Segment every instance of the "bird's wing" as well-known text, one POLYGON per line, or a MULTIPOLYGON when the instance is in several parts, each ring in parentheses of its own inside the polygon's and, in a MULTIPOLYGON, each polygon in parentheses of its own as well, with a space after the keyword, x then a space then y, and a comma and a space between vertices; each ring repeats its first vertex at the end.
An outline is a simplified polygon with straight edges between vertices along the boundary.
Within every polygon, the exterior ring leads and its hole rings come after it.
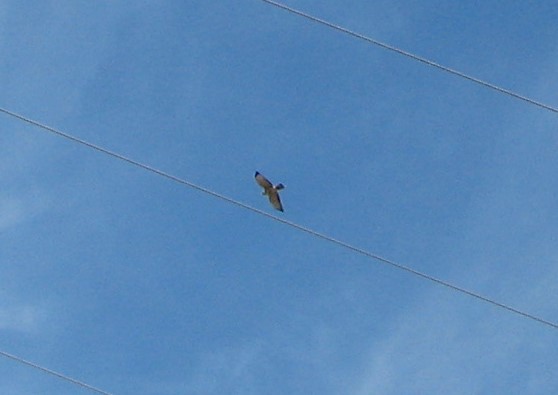
POLYGON ((274 187, 273 186, 272 183, 261 174, 258 172, 256 172, 255 175, 256 182, 263 188, 266 190, 267 190, 274 187))
POLYGON ((278 210, 283 212, 284 211, 280 200, 279 193, 274 189, 270 189, 268 194, 270 203, 271 203, 274 208, 278 210))

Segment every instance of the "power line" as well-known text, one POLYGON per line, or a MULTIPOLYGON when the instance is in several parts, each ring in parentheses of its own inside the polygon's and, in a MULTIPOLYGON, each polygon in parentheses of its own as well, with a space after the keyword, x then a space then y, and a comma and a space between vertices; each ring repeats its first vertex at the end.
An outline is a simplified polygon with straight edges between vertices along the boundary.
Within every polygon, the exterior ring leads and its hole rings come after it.
POLYGON ((83 145, 115 158, 126 162, 130 164, 212 196, 271 219, 306 233, 362 255, 376 260, 393 267, 429 281, 466 295, 521 316, 551 327, 558 330, 558 324, 555 323, 484 296, 478 293, 463 288, 383 257, 311 229, 268 213, 226 196, 190 182, 155 168, 124 156, 61 131, 0 107, 1 112, 64 138, 83 145))
POLYGON ((364 35, 306 13, 272 0, 260 0, 271 5, 325 26, 365 41, 390 51, 394 52, 443 71, 465 79, 485 87, 507 95, 547 110, 558 113, 558 108, 556 108, 522 95, 477 78, 427 59, 364 35))
POLYGON ((40 370, 45 373, 49 374, 89 390, 105 395, 112 395, 112 394, 103 390, 99 389, 81 381, 77 380, 65 375, 44 367, 9 353, 0 350, 0 355, 13 360, 17 362, 34 368, 40 370))

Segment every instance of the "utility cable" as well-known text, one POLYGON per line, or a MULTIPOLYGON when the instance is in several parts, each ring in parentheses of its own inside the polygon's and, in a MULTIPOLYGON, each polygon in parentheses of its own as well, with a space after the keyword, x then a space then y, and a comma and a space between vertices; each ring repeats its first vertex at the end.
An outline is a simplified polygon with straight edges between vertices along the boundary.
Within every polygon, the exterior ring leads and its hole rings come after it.
POLYGON ((0 350, 0 355, 13 360, 21 364, 23 364, 39 370, 43 372, 54 376, 71 383, 82 387, 89 390, 105 395, 113 395, 110 393, 105 391, 78 380, 72 378, 66 375, 62 374, 29 361, 9 353, 0 350))
POLYGON ((117 159, 124 161, 130 164, 189 187, 222 200, 284 224, 293 228, 357 253, 434 283, 477 299, 513 313, 551 327, 558 330, 558 324, 510 306, 448 282, 385 258, 365 250, 311 229, 295 223, 273 215, 221 194, 150 166, 68 134, 61 131, 0 107, 1 112, 54 134, 93 149, 117 159))
POLYGON ((427 59, 385 43, 335 24, 275 1, 271 0, 260 0, 266 3, 312 21, 357 38, 385 49, 407 57, 419 62, 475 83, 485 87, 507 95, 558 114, 558 108, 551 106, 522 95, 477 78, 427 59))

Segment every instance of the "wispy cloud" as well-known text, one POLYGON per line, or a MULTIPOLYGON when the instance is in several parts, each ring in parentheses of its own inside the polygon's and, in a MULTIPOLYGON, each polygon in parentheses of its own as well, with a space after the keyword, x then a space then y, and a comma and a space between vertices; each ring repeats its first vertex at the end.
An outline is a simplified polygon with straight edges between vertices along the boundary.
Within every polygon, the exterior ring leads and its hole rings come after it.
POLYGON ((544 367, 544 361, 552 359, 552 351, 545 351, 535 343, 544 342, 545 334, 552 335, 547 328, 542 328, 535 323, 527 322, 523 325, 518 325, 519 318, 473 302, 460 302, 453 298, 442 298, 440 292, 432 292, 415 310, 400 319, 391 333, 368 348, 368 360, 352 393, 360 395, 376 393, 388 394, 427 393, 443 393, 462 394, 498 392, 499 388, 517 388, 519 392, 531 390, 536 383, 543 383, 549 388, 555 388, 558 384, 544 367), (536 369, 528 369, 537 362, 542 364, 536 369))
POLYGON ((46 198, 33 193, 28 196, 0 196, 0 232, 27 221, 33 218, 44 210, 48 204, 48 202, 46 198))
POLYGON ((0 330, 8 330, 22 332, 33 332, 39 329, 41 323, 44 319, 45 311, 40 307, 28 304, 14 304, 12 305, 0 305, 0 330))
POLYGON ((0 230, 3 230, 12 226, 22 221, 25 216, 25 211, 22 203, 20 200, 12 198, 0 198, 0 230))
POLYGON ((236 347, 226 348, 205 354, 200 362, 198 371, 192 381, 191 385, 201 393, 220 393, 233 391, 235 393, 256 393, 254 372, 259 370, 260 365, 262 361, 262 345, 256 342, 243 345, 236 347))

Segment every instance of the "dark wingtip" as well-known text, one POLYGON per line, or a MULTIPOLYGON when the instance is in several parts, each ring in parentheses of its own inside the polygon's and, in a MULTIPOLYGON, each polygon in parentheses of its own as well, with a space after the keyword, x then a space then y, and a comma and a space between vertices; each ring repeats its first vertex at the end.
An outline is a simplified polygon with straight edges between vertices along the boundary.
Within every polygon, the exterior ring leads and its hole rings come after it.
POLYGON ((257 177, 260 173, 257 171, 256 170, 254 177, 257 177))

